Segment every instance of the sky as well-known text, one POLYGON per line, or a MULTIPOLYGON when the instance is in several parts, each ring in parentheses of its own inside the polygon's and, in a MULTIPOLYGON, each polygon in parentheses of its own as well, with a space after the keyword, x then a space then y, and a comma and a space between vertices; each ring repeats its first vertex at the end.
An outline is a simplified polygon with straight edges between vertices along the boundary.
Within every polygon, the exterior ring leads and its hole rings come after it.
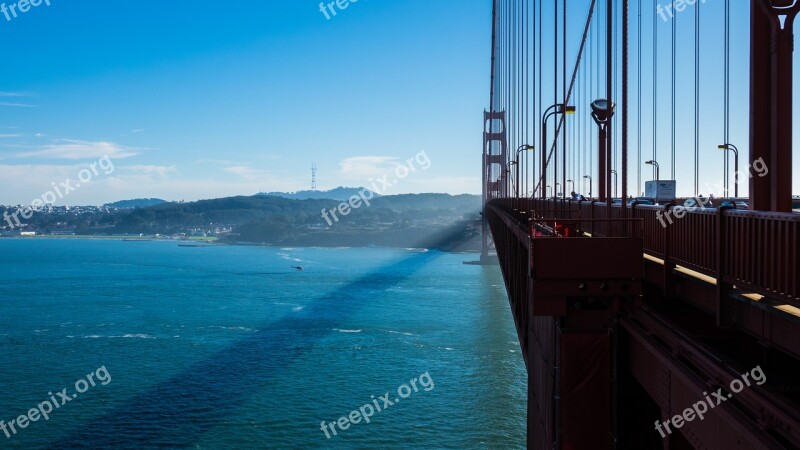
MULTIPOLYGON (((717 146, 725 142, 723 81, 724 55, 724 16, 725 0, 699 0, 701 29, 699 58, 700 98, 698 165, 694 163, 695 155, 695 50, 694 41, 696 6, 685 3, 677 12, 668 0, 629 0, 630 14, 629 167, 629 194, 642 194, 645 182, 655 179, 654 169, 644 163, 654 158, 660 165, 660 180, 676 179, 678 196, 709 195, 722 196, 725 173, 723 169, 724 154, 717 146), (672 43, 673 23, 675 27, 676 70, 675 75, 676 115, 673 129, 671 100, 673 89, 672 64, 672 43), (636 105, 640 88, 638 82, 640 16, 641 20, 641 109, 636 105), (675 163, 671 162, 674 131, 675 163), (698 174, 698 187, 695 192, 695 170, 698 174), (657 45, 653 45, 655 25, 657 45), (641 110, 641 129, 637 126, 641 110)), ((607 97, 605 85, 605 38, 606 0, 599 0, 571 103, 577 107, 576 114, 567 118, 569 158, 567 179, 579 180, 574 186, 578 192, 597 194, 596 126, 591 119, 589 105, 592 100, 607 97), (583 175, 592 175, 593 187, 589 186, 583 175), (582 149, 580 158, 574 156, 573 149, 582 149)), ((731 0, 731 107, 729 143, 737 145, 740 155, 740 196, 749 195, 748 170, 756 177, 758 172, 749 166, 749 1, 731 0)), ((525 117, 522 137, 510 137, 509 148, 512 153, 520 144, 530 144, 540 147, 539 119, 543 110, 555 103, 560 103, 563 94, 554 92, 553 5, 558 4, 561 12, 561 1, 543 1, 543 87, 541 101, 535 88, 529 91, 529 104, 540 105, 525 117)), ((572 74, 591 0, 569 0, 567 12, 567 83, 572 74)), ((621 173, 621 112, 618 107, 614 123, 614 169, 621 173)), ((613 100, 621 106, 621 31, 615 37, 617 72, 613 100)), ((800 159, 793 157, 795 194, 800 193, 800 159)), ((621 1, 616 1, 615 24, 621 24, 621 1)), ((794 104, 800 96, 797 72, 795 68, 794 104)), ((548 148, 553 144, 554 120, 549 122, 548 148)), ((558 81, 561 82, 561 46, 558 47, 558 81)), ((800 129, 800 116, 795 111, 792 129, 800 129)), ((733 194, 733 156, 728 174, 733 194)), ((514 10, 500 10, 500 16, 511 17, 514 10)), ((795 51, 794 64, 800 68, 800 56, 795 51)), ((500 97, 514 98, 498 88, 500 97)), ((507 5, 521 5, 523 2, 503 1, 507 5)), ((513 111, 513 106, 494 106, 498 108, 513 111)), ((535 24, 532 11, 528 10, 531 24, 535 24)), ((794 138, 794 148, 798 147, 800 139, 794 138)), ((552 186, 552 175, 547 184, 552 186)), ((524 15, 517 10, 517 17, 524 15)))
MULTIPOLYGON (((418 192, 481 193, 482 112, 489 107, 491 0, 360 0, 342 9, 321 11, 319 0, 245 0, 237 2, 129 0, 73 2, 50 0, 25 12, 0 12, 0 38, 3 69, 0 73, 0 204, 26 204, 58 190, 57 205, 97 204, 124 199, 150 197, 186 201, 270 191, 293 191, 311 189, 311 164, 316 164, 319 190, 345 186, 371 186, 387 175, 395 182, 383 194, 418 192), (397 164, 414 166, 407 177, 397 177, 397 164), (430 164, 418 165, 423 151, 430 164)), ((677 178, 679 195, 692 195, 694 181, 693 42, 694 6, 663 21, 654 8, 670 2, 642 0, 642 129, 636 133, 638 85, 631 83, 630 184, 635 187, 654 177, 644 161, 654 157, 661 163, 661 179, 677 178), (676 165, 671 165, 671 21, 677 23, 677 64, 676 165), (654 18, 658 24, 658 58, 653 57, 652 34, 654 18), (653 121, 653 86, 657 91, 658 114, 653 121), (658 59, 658 79, 653 76, 653 58, 658 59)), ((721 195, 723 153, 716 148, 722 141, 722 0, 705 0, 702 4, 700 193, 721 195)), ((748 118, 749 11, 740 0, 732 0, 732 91, 731 142, 740 148, 742 172, 747 170, 748 118)), ((572 66, 590 0, 568 1, 568 72, 572 66)), ((590 99, 604 96, 602 88, 586 88, 576 98, 575 128, 588 137, 594 132, 587 112, 590 99)), ((631 71, 637 71, 638 0, 631 0, 631 71)), ((552 61, 552 2, 545 2, 545 62, 552 61)), ((570 167, 572 179, 596 171, 596 161, 583 158, 570 167)), ((544 108, 554 100, 549 71, 545 71, 544 108)), ((592 142, 578 136, 569 145, 590 154, 592 142)), ((532 141, 538 143, 536 121, 530 113, 532 141)), ((800 160, 794 157, 795 174, 800 174, 800 160)), ((615 167, 620 170, 618 139, 615 167)), ((795 76, 795 100, 800 94, 795 76)), ((592 37, 588 49, 600 42, 592 37)), ((591 36, 603 30, 598 23, 591 36)))
POLYGON ((342 186, 366 186, 388 174, 395 182, 384 194, 416 192, 480 193, 482 112, 488 105, 491 4, 482 0, 360 0, 335 14, 321 12, 319 0, 246 0, 237 2, 129 0, 72 2, 52 0, 8 18, 0 11, 0 37, 3 67, 0 76, 0 204, 28 204, 49 192, 60 192, 57 205, 97 204, 124 199, 151 197, 186 201, 270 191, 297 191, 311 188, 311 164, 316 163, 319 190, 342 186), (416 166, 405 177, 397 177, 396 165, 416 166))

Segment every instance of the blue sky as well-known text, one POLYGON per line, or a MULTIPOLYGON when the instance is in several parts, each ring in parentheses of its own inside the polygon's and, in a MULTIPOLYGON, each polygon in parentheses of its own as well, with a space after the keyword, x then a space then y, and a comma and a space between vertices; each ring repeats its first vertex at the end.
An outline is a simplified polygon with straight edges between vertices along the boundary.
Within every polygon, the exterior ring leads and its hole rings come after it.
MULTIPOLYGON (((387 194, 413 192, 480 193, 482 111, 488 107, 491 0, 359 0, 329 20, 320 12, 318 0, 244 0, 239 2, 179 1, 51 1, 9 20, 0 14, 3 70, 0 74, 0 204, 26 204, 106 155, 113 159, 114 172, 99 174, 56 204, 94 204, 142 196, 186 200, 310 188, 310 164, 317 163, 319 189, 366 185, 424 150, 430 158, 430 168, 399 181, 387 194)), ((703 27, 700 191, 708 195, 722 180, 722 152, 715 149, 722 139, 722 0, 707 0, 703 5, 703 27)), ((694 176, 693 93, 693 7, 677 14, 679 55, 676 177, 679 195, 691 195, 694 176)), ((743 171, 747 164, 747 133, 748 9, 732 0, 733 44, 732 141, 741 149, 743 171)), ((671 175, 669 106, 670 22, 659 21, 658 152, 662 180, 671 175)), ((657 1, 643 0, 644 50, 642 160, 652 157, 652 22, 657 1)), ((569 1, 570 5, 569 66, 573 61, 589 0, 569 1)), ((635 105, 631 105, 631 185, 637 183, 635 105)), ((549 81, 545 79, 545 108, 553 97, 549 81)), ((586 104, 578 104, 578 118, 587 124, 586 104)), ((651 168, 642 165, 642 182, 651 179, 651 168)), ((631 0, 634 37, 637 0, 631 0)), ((551 36, 551 20, 545 20, 545 37, 551 36)), ((576 168, 572 176, 579 178, 589 168, 576 168)), ((800 173, 800 160, 794 159, 795 173, 800 173)))
MULTIPOLYGON (((696 6, 687 6, 680 12, 657 14, 657 5, 666 11, 668 0, 630 0, 630 70, 631 75, 629 113, 629 193, 636 194, 639 181, 643 192, 645 182, 654 178, 653 169, 643 163, 654 158, 654 132, 661 179, 676 179, 678 196, 722 194, 724 153, 716 147, 724 141, 723 63, 724 59, 724 0, 701 0, 701 10, 699 174, 699 187, 694 191, 695 158, 694 77, 694 29, 696 6), (672 23, 676 24, 676 113, 675 136, 676 154, 674 168, 671 160, 673 127, 671 122, 672 66, 672 23), (642 128, 637 130, 637 86, 638 20, 640 2, 642 21, 642 128), (653 20, 657 26, 657 57, 653 50, 653 20), (653 119, 653 87, 657 91, 657 117, 653 119), (653 76, 653 59, 658 63, 658 79, 653 76), (638 142, 641 137, 642 158, 638 158, 638 142), (637 179, 641 167, 641 180, 637 179)), ((745 175, 748 168, 749 144, 749 5, 741 0, 731 0, 731 95, 730 142, 740 149, 740 171, 745 175)), ((589 145, 596 141, 596 127, 589 117, 589 103, 594 99, 606 97, 605 80, 605 37, 606 1, 599 0, 583 63, 585 67, 593 59, 591 70, 581 67, 578 86, 590 75, 596 85, 575 94, 571 103, 577 107, 577 114, 568 117, 568 130, 589 130, 589 145)), ((544 86, 542 110, 556 102, 553 91, 553 1, 545 1, 544 6, 544 86)), ((571 76, 590 0, 570 0, 568 11, 567 81, 571 76)), ((585 174, 594 178, 593 194, 597 193, 597 160, 589 147, 586 154, 592 154, 592 166, 585 157, 582 164, 571 166, 567 174, 568 179, 582 180, 585 174)), ((527 142, 539 146, 538 118, 540 111, 530 117, 528 142, 512 138, 510 149, 527 142)), ((618 108, 615 123, 615 169, 621 172, 620 150, 621 116, 618 108)), ((617 76, 614 100, 621 103, 621 76, 617 76)), ((800 160, 795 156, 793 163, 797 193, 800 160)), ((748 177, 743 174, 740 195, 748 195, 748 177)), ((617 33, 616 63, 620 64, 621 32, 617 33)), ((585 182, 578 182, 575 188, 585 194, 589 189, 585 182)), ((554 121, 550 121, 548 145, 552 145, 554 121)), ((620 1, 616 1, 617 23, 621 23, 620 1)), ((796 104, 800 90, 795 75, 794 90, 796 104)), ((794 114, 795 129, 800 129, 800 115, 794 114)), ((573 142, 571 136, 567 148, 579 147, 580 142, 573 142)), ((800 64, 797 51, 794 65, 800 64)), ((561 79, 559 58, 559 84, 561 79)))
POLYGON ((0 204, 27 203, 107 154, 114 163, 114 173, 97 175, 60 204, 94 204, 126 198, 159 197, 174 200, 190 200, 275 190, 290 191, 310 188, 310 165, 317 163, 319 188, 368 185, 369 180, 393 172, 394 162, 408 160, 424 150, 431 160, 430 168, 402 179, 387 193, 420 192, 480 193, 481 113, 488 103, 490 30, 490 3, 482 0, 433 1, 423 0, 360 0, 327 21, 315 0, 218 2, 200 1, 51 1, 8 21, 0 14, 0 41, 7 43, 2 53, 5 70, 0 73, 0 204))

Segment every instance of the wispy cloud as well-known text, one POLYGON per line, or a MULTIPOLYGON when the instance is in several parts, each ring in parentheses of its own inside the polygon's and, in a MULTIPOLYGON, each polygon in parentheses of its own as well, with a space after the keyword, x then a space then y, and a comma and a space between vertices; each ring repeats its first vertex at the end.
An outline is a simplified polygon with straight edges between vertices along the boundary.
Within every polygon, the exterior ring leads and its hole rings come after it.
POLYGON ((168 174, 173 173, 177 173, 177 169, 174 165, 172 166, 150 165, 134 165, 130 166, 127 166, 120 168, 124 171, 129 171, 138 174, 142 174, 150 176, 156 176, 160 178, 167 178, 168 174))
POLYGON ((145 129, 136 129, 131 131, 131 134, 137 134, 145 131, 145 129))
MULTIPOLYGON (((5 98, 16 98, 14 99, 30 97, 31 95, 30 93, 22 92, 0 91, 0 99, 5 98)), ((18 107, 33 108, 38 106, 27 103, 22 103, 18 101, 0 101, 0 106, 13 107, 18 107)))
POLYGON ((380 176, 394 170, 399 163, 399 159, 395 157, 383 156, 361 156, 346 158, 340 162, 340 173, 343 178, 364 180, 371 177, 380 176))
POLYGON ((122 159, 132 157, 138 155, 141 149, 132 148, 109 142, 100 141, 96 142, 76 140, 61 140, 56 143, 43 146, 41 149, 17 154, 16 157, 29 158, 49 158, 75 160, 88 159, 96 159, 104 156, 108 156, 114 159, 122 159))
POLYGON ((228 160, 205 159, 201 159, 193 162, 196 164, 209 164, 229 166, 236 165, 246 165, 246 163, 239 163, 228 160))
POLYGON ((0 102, 0 106, 14 107, 18 107, 33 108, 38 107, 35 105, 27 104, 23 103, 5 102, 0 102))
POLYGON ((266 170, 259 169, 244 165, 238 165, 224 168, 224 172, 234 175, 243 180, 250 181, 265 180, 272 175, 266 170))

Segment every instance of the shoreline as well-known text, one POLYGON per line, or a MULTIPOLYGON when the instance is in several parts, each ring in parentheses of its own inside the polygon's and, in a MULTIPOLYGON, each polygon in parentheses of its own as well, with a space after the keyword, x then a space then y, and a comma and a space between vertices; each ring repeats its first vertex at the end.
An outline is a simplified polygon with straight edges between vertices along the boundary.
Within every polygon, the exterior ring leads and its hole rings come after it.
POLYGON ((228 246, 247 246, 281 248, 289 248, 346 249, 357 248, 393 249, 411 251, 439 251, 444 253, 461 254, 479 254, 481 250, 448 250, 440 248, 415 247, 403 246, 384 246, 368 244, 366 245, 352 245, 348 246, 334 245, 314 245, 276 244, 241 242, 211 241, 200 239, 190 240, 164 239, 140 237, 120 236, 93 236, 83 235, 63 236, 42 235, 38 236, 0 236, 0 241, 5 239, 14 240, 96 240, 128 242, 158 242, 179 244, 199 244, 203 247, 228 246))

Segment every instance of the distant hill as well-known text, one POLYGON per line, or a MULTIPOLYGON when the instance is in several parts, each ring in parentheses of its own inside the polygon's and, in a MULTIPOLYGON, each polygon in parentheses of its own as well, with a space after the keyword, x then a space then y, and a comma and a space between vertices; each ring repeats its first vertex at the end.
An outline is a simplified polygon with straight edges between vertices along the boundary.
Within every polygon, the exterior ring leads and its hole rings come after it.
MULTIPOLYGON (((359 188, 341 187, 326 191, 313 191, 309 190, 290 193, 276 192, 262 193, 256 194, 259 196, 267 196, 278 197, 295 200, 328 199, 344 201, 359 193, 367 188, 359 188)), ((378 194, 373 194, 377 197, 378 197, 378 194)))
POLYGON ((128 209, 149 207, 167 203, 167 201, 161 199, 153 198, 149 198, 147 199, 138 199, 124 200, 106 204, 104 206, 116 208, 121 209, 128 209))
MULTIPOLYGON (((329 199, 308 199, 300 200, 262 194, 250 197, 233 197, 182 203, 169 203, 121 212, 97 220, 98 225, 108 227, 102 232, 114 234, 170 234, 196 230, 233 229, 227 241, 284 245, 327 246, 364 246, 368 245, 435 248, 464 251, 480 249, 480 221, 481 197, 473 195, 413 194, 377 197, 344 214, 333 214, 342 204, 343 200, 329 199)), ((359 190, 346 191, 351 195, 359 190)))

